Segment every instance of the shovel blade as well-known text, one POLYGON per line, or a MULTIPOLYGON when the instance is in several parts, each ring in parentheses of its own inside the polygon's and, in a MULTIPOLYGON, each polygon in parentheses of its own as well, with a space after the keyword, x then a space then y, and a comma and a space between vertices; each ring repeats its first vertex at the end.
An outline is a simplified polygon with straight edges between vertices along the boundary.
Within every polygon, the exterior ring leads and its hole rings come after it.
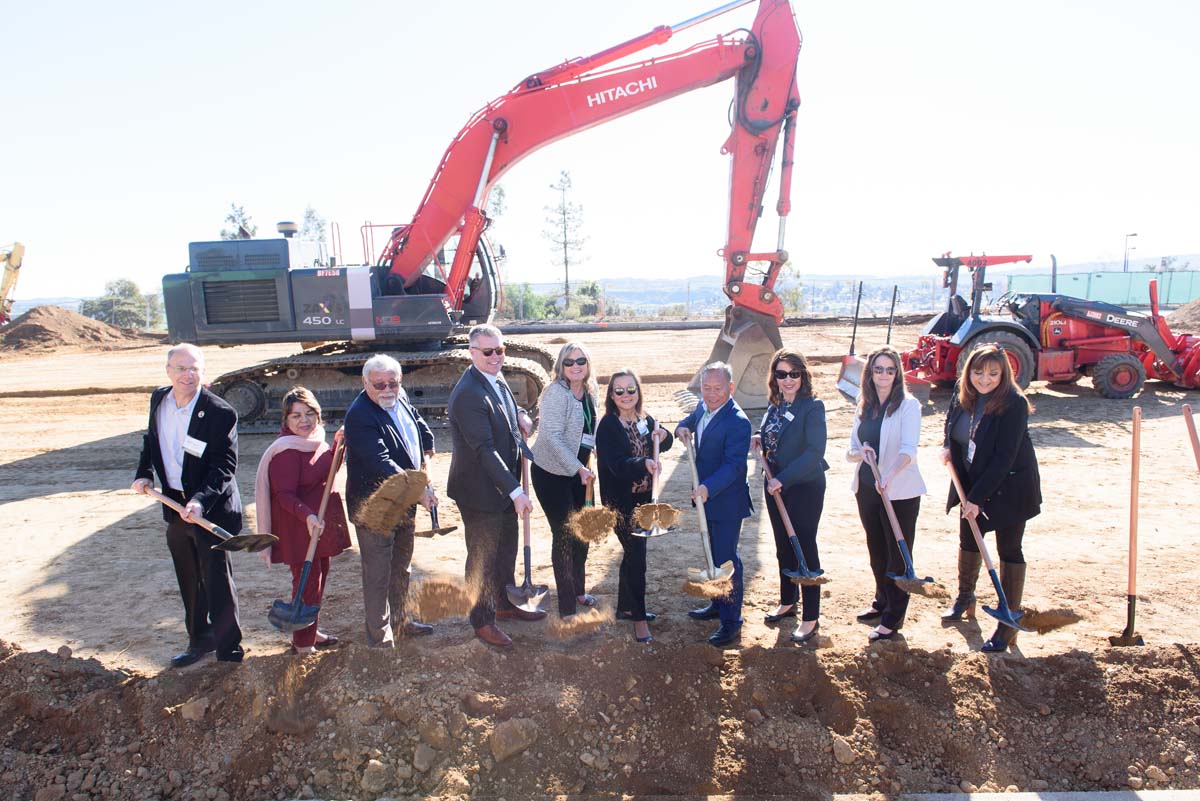
POLYGON ((509 601, 513 606, 528 612, 540 611, 540 604, 549 591, 548 585, 534 585, 527 582, 521 586, 507 585, 506 594, 509 601))
POLYGON ((276 600, 273 604, 268 614, 268 621, 278 630, 284 632, 292 632, 306 628, 316 622, 320 607, 301 604, 294 614, 292 602, 276 600))
POLYGON ((656 525, 650 529, 635 529, 630 532, 631 536, 642 538, 652 538, 662 536, 673 530, 676 527, 665 528, 656 525))
POLYGON ((212 546, 212 550, 219 550, 228 552, 245 551, 253 553, 262 551, 269 548, 279 540, 276 536, 269 534, 248 534, 232 536, 212 546))
POLYGON ((1022 612, 1014 612, 1005 605, 1002 605, 997 608, 993 608, 986 606, 983 607, 984 611, 995 619, 1000 623, 1021 631, 1028 632, 1032 631, 1031 629, 1021 626, 1019 620, 1022 612))
POLYGON ((456 530, 459 527, 456 525, 436 528, 427 530, 414 532, 414 536, 418 537, 429 538, 450 533, 456 530))
POLYGON ((689 580, 695 583, 700 583, 728 579, 732 577, 734 571, 734 567, 732 561, 728 561, 720 565, 714 567, 713 572, 706 569, 689 568, 688 573, 689 580))

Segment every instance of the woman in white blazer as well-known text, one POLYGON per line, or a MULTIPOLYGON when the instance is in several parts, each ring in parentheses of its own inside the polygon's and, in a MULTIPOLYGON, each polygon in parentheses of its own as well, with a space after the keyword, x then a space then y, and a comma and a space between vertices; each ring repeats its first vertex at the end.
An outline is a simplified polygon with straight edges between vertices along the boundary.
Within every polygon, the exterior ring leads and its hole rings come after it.
POLYGON ((920 438, 921 410, 919 401, 905 394, 900 354, 888 345, 870 353, 864 368, 862 385, 847 458, 851 463, 860 463, 851 484, 865 532, 871 566, 875 581, 875 595, 871 605, 856 617, 862 623, 879 623, 868 636, 869 641, 891 638, 903 626, 910 596, 887 577, 887 573, 903 573, 905 566, 882 501, 880 490, 886 490, 908 546, 912 551, 921 497, 927 491, 917 465, 917 450, 920 438), (875 453, 880 474, 879 485, 862 457, 867 450, 875 453))

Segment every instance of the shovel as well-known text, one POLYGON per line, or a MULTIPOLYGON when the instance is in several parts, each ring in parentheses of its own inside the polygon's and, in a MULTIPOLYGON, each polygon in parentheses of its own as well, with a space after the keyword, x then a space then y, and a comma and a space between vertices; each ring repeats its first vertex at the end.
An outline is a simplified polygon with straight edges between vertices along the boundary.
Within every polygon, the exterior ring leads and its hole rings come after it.
POLYGON ((670 530, 681 514, 679 510, 667 504, 659 503, 661 464, 659 464, 660 440, 652 435, 653 447, 652 460, 659 466, 652 476, 652 496, 650 504, 641 506, 634 510, 634 515, 637 526, 630 531, 630 535, 642 538, 648 538, 662 536, 670 530), (652 521, 644 518, 651 517, 652 521))
MULTIPOLYGON (((997 571, 988 551, 977 523, 974 519, 968 519, 968 523, 973 535, 976 545, 984 560, 992 583, 998 597, 997 609, 993 609, 987 606, 983 606, 984 611, 996 619, 1002 624, 1025 632, 1032 631, 1020 625, 1019 620, 1023 612, 1013 612, 1009 607, 997 571)), ((952 463, 946 463, 961 504, 965 505, 967 496, 952 463)))
MULTIPOLYGON (((733 561, 727 561, 718 567, 714 563, 704 507, 704 500, 696 498, 700 530, 706 565, 703 569, 688 568, 688 580, 694 584, 731 580, 734 570, 733 561)), ((697 489, 700 484, 696 464, 696 458, 692 439, 689 435, 686 439, 686 445, 691 472, 693 492, 697 489)))
POLYGON ((1197 471, 1200 472, 1200 437, 1198 437, 1196 425, 1194 421, 1190 404, 1185 404, 1182 408, 1192 447, 1197 467, 1197 471))
MULTIPOLYGON (((799 544, 797 536, 780 493, 772 494, 788 535, 789 541, 797 559, 798 567, 796 571, 786 570, 781 571, 795 583, 802 586, 817 586, 827 583, 831 580, 824 576, 824 570, 820 569, 813 570, 808 567, 799 544)), ((760 452, 759 459, 766 483, 773 479, 765 458, 760 452)))
MULTIPOLYGON (((418 537, 429 538, 450 533, 457 529, 457 525, 453 525, 444 527, 439 527, 437 504, 435 503, 430 506, 429 510, 431 521, 431 528, 427 530, 415 531, 414 536, 418 537)), ((427 466, 424 462, 422 465, 422 471, 429 475, 427 466)))
MULTIPOLYGON (((280 599, 274 601, 268 614, 268 621, 278 630, 285 632, 292 632, 309 627, 316 621, 320 606, 316 605, 310 606, 303 603, 302 594, 305 588, 321 532, 311 534, 309 544, 299 581, 293 598, 290 602, 280 599)), ((344 450, 344 441, 339 437, 335 437, 335 447, 322 498, 317 515, 318 519, 324 523, 325 514, 336 474, 340 468, 344 450)))
MULTIPOLYGON (((1132 437, 1129 542, 1127 597, 1127 624, 1122 634, 1108 637, 1112 646, 1144 646, 1144 640, 1135 630, 1136 606, 1136 573, 1140 451, 1141 407, 1135 406, 1132 413, 1132 437)), ((1185 406, 1185 419, 1191 424, 1190 408, 1185 406)), ((1195 444, 1195 431, 1193 423, 1189 428, 1195 444)))
POLYGON ((860 392, 865 361, 861 357, 855 356, 855 345, 863 288, 863 284, 860 280, 858 288, 849 353, 842 357, 842 363, 836 384, 838 390, 853 402, 857 400, 860 392))
MULTIPOLYGON (((597 507, 594 500, 595 477, 593 473, 586 485, 584 506, 570 515, 569 522, 570 528, 577 539, 586 543, 597 543, 603 541, 614 528, 616 521, 616 514, 614 510, 603 506, 597 507)), ((589 456, 588 463, 590 468, 591 460, 589 456)))
MULTIPOLYGON (((529 612, 540 612, 540 603, 549 591, 548 585, 533 585, 531 581, 531 512, 526 512, 523 516, 523 545, 524 567, 524 582, 522 586, 506 585, 507 599, 517 608, 529 612)), ((527 496, 529 491, 529 468, 528 459, 522 454, 522 486, 527 496)))
MULTIPOLYGON (((906 568, 902 574, 894 573, 886 573, 900 589, 908 593, 930 596, 930 591, 936 584, 932 577, 918 578, 915 574, 912 557, 890 499, 885 489, 879 492, 891 527, 906 568)), ((864 451, 864 461, 868 464, 876 482, 881 481, 874 453, 870 451, 864 451)), ((944 592, 937 597, 944 597, 944 592)))
MULTIPOLYGON (((194 517, 190 520, 211 533, 223 541, 212 546, 212 550, 220 550, 229 552, 238 551, 258 552, 269 548, 279 539, 275 536, 270 534, 249 534, 233 535, 221 527, 201 517, 194 517)), ((146 493, 177 512, 182 517, 184 510, 184 506, 148 486, 146 493)))

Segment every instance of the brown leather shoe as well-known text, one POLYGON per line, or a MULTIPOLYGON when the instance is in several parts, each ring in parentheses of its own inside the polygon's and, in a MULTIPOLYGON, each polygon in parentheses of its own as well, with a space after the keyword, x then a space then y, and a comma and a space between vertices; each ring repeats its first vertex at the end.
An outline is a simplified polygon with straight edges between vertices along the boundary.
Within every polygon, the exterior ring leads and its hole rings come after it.
POLYGON ((496 618, 502 620, 537 621, 544 619, 547 615, 546 611, 540 610, 532 612, 513 607, 512 609, 497 609, 495 613, 496 618))
POLYGON ((416 621, 408 621, 399 627, 398 633, 408 637, 424 635, 428 635, 432 633, 434 628, 432 625, 423 623, 416 621))
POLYGON ((501 630, 494 624, 489 624, 475 630, 475 635, 480 639, 489 645, 501 648, 512 646, 512 641, 510 637, 501 630))

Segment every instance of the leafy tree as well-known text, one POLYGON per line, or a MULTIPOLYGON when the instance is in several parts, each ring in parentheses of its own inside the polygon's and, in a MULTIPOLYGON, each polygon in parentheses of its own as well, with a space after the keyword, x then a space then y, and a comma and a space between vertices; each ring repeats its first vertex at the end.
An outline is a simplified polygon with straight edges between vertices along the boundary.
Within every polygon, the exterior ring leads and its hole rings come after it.
POLYGON ((570 307, 570 266, 584 260, 583 248, 588 238, 582 234, 583 218, 583 210, 581 205, 567 201, 567 193, 573 186, 568 172, 564 170, 560 174, 558 182, 550 187, 560 194, 558 202, 544 208, 548 214, 543 236, 552 246, 556 255, 560 254, 564 272, 564 296, 565 306, 570 307))
POLYGON ((547 316, 548 299, 544 296, 534 293, 528 283, 524 283, 518 286, 509 285, 504 292, 503 301, 501 312, 504 317, 515 320, 542 319, 547 316))
POLYGON ((163 309, 160 295, 156 293, 145 296, 131 279, 118 279, 105 284, 105 294, 99 298, 85 300, 81 303, 80 312, 84 316, 124 328, 160 328, 163 323, 163 309))
POLYGON ((777 293, 783 305, 785 314, 791 314, 797 316, 802 316, 805 299, 804 283, 801 279, 798 269, 789 261, 783 266, 780 276, 783 280, 776 284, 777 293), (780 287, 785 280, 786 286, 780 287))
POLYGON ((505 187, 501 184, 496 184, 491 191, 486 206, 486 215, 493 220, 503 215, 507 209, 505 187))
POLYGON ((223 228, 220 233, 220 238, 224 240, 249 239, 255 237, 257 229, 250 216, 245 213, 243 207, 231 203, 231 209, 224 221, 231 226, 230 230, 223 228))
POLYGON ((319 215, 317 211, 310 204, 305 209, 303 221, 300 233, 300 239, 322 243, 326 242, 326 227, 327 221, 319 215))

